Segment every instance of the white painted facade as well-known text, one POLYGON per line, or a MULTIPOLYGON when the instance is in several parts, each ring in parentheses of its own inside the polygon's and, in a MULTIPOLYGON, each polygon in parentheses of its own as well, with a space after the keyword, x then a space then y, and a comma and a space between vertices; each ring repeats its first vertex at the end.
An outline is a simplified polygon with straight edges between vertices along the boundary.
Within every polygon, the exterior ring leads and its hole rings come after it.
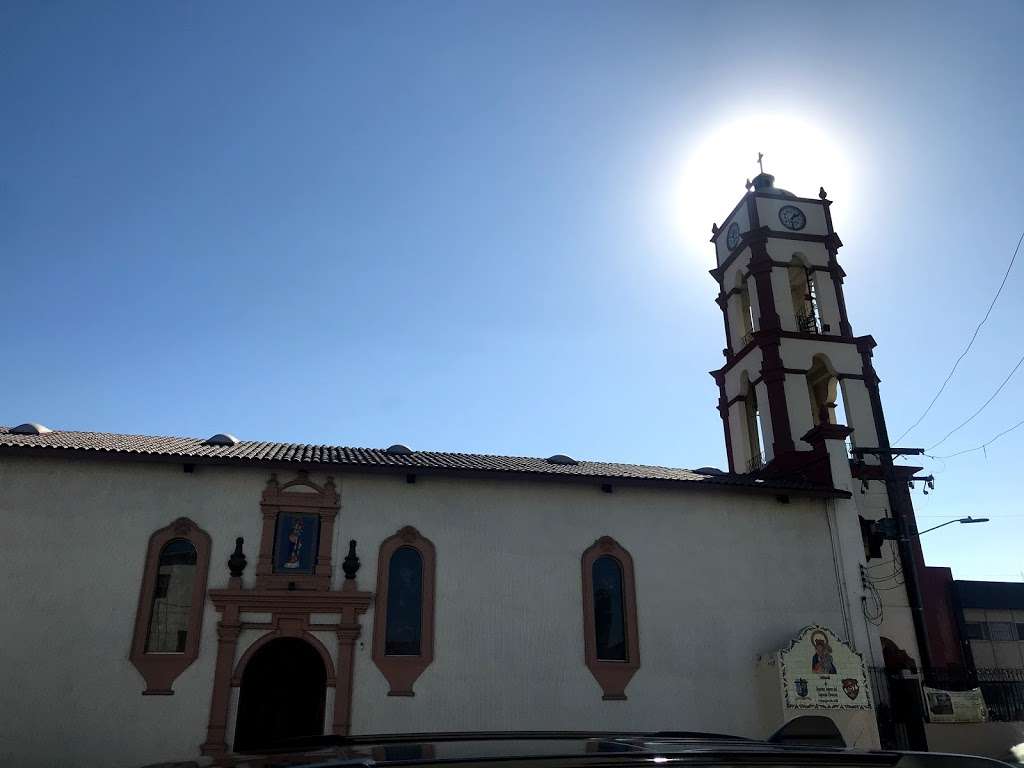
MULTIPOLYGON (((354 663, 353 733, 503 729, 696 729, 763 737, 779 724, 764 721, 750 688, 758 655, 779 648, 806 623, 826 624, 869 654, 878 642, 853 612, 859 534, 849 512, 825 500, 792 498, 788 504, 747 493, 632 487, 601 494, 598 486, 545 481, 427 477, 408 485, 402 475, 334 474, 342 500, 333 543, 336 564, 349 538, 359 541, 359 588, 373 592, 379 543, 403 526, 414 525, 437 549, 436 658, 415 684, 415 697, 387 697, 387 683, 370 658, 373 610, 365 616, 354 663), (610 535, 631 552, 635 567, 641 664, 622 701, 606 701, 584 662, 580 556, 602 535, 610 535)), ((261 524, 259 499, 269 473, 266 469, 200 466, 190 475, 177 464, 4 457, 0 464, 0 529, 7 555, 2 568, 8 595, 1 607, 7 682, 0 697, 0 716, 7 727, 0 762, 25 766, 59 764, 124 766, 197 758, 209 715, 218 616, 210 604, 205 611, 199 657, 173 684, 173 696, 142 696, 143 679, 127 659, 149 534, 184 515, 212 536, 209 589, 227 586, 227 561, 237 536, 245 537, 250 563, 244 586, 251 587, 261 524)), ((247 629, 240 639, 235 661, 263 632, 247 629)), ((335 654, 336 640, 325 632, 319 639, 335 654)), ((326 722, 330 722, 334 690, 329 689, 326 722)))

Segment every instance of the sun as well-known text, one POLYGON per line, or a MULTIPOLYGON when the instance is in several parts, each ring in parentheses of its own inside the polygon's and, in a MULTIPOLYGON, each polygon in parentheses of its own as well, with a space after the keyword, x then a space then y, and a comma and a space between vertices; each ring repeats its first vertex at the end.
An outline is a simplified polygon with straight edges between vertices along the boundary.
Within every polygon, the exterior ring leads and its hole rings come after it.
POLYGON ((745 192, 744 182, 758 173, 757 155, 764 152, 764 170, 776 177, 775 185, 802 197, 816 197, 820 187, 824 185, 831 199, 843 199, 846 211, 853 197, 853 184, 850 146, 834 128, 818 121, 790 114, 767 113, 723 121, 698 137, 685 152, 681 171, 676 178, 671 205, 676 228, 686 248, 700 258, 707 259, 712 251, 708 243, 713 222, 722 223, 745 192))

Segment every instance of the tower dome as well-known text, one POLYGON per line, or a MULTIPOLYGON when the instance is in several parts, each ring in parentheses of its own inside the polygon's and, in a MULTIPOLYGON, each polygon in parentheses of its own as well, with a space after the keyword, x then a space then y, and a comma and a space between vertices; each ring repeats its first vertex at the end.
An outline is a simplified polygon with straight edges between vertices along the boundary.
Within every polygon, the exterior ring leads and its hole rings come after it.
POLYGON ((763 172, 753 178, 751 185, 755 191, 777 194, 794 198, 797 196, 787 190, 780 188, 774 186, 775 177, 771 174, 763 172))

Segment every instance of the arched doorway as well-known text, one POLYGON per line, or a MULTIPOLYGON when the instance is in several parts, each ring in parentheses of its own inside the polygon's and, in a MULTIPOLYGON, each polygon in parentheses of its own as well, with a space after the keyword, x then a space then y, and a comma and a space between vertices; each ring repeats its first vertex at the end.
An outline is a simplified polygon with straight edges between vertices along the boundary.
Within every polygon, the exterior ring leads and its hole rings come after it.
POLYGON ((323 734, 324 713, 326 690, 326 671, 320 655, 310 644, 299 638, 285 637, 272 640, 258 649, 246 665, 242 675, 234 747, 236 752, 249 752, 261 749, 290 738, 323 734))

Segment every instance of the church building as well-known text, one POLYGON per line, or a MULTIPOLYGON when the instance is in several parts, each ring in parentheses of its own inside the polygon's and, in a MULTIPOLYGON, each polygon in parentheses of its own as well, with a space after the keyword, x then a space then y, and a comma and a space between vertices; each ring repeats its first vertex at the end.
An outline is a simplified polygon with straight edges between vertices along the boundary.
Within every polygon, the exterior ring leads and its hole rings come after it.
POLYGON ((226 433, 204 439, 66 431, 31 422, 0 429, 0 515, 5 593, 2 605, 4 684, 0 689, 0 762, 6 765, 134 766, 173 761, 214 762, 294 736, 497 730, 708 731, 763 738, 796 714, 833 714, 851 746, 876 747, 887 738, 875 720, 881 692, 872 690, 870 669, 901 666, 908 677, 923 663, 911 548, 878 535, 889 518, 903 532, 915 525, 906 484, 916 468, 893 465, 872 356, 873 337, 855 335, 844 299, 839 247, 826 194, 798 198, 762 171, 713 235, 714 270, 725 335, 724 361, 714 372, 729 468, 678 469, 581 460, 563 455, 532 458, 419 451, 401 444, 375 449, 240 440, 226 433), (874 575, 885 562, 907 576, 899 588, 877 589, 874 575))

